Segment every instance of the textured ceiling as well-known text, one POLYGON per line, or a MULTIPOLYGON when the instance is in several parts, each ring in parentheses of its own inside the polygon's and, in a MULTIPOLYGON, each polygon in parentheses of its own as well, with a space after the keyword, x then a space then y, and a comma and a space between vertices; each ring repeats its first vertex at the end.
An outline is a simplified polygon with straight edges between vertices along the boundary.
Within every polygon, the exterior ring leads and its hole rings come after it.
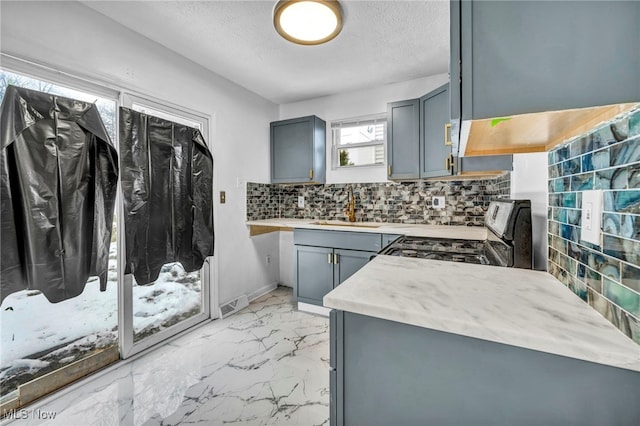
POLYGON ((276 103, 281 104, 370 87, 374 87, 447 72, 449 53, 449 4, 447 0, 429 1, 341 1, 345 17, 343 30, 336 39, 320 46, 299 46, 286 41, 277 34, 272 24, 272 9, 277 1, 209 1, 87 1, 83 3, 97 11, 226 78, 276 103))

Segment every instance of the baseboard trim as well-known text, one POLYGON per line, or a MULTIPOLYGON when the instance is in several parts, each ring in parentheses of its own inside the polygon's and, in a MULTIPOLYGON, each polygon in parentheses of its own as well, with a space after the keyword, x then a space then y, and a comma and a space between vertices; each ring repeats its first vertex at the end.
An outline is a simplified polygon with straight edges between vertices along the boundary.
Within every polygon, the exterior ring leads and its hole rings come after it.
POLYGON ((328 317, 331 309, 323 306, 319 306, 302 302, 298 302, 298 311, 306 312, 328 317))
POLYGON ((264 295, 276 289, 278 285, 277 281, 276 283, 271 283, 264 286, 248 294, 249 303, 264 295))

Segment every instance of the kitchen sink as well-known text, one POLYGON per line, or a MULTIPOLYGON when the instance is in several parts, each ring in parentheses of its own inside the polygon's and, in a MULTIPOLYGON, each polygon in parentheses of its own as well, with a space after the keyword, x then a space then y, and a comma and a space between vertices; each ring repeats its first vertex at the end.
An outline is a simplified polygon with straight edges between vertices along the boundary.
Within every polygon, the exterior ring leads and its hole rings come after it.
POLYGON ((366 222, 350 222, 335 220, 324 220, 320 221, 317 221, 310 223, 314 225, 329 226, 335 226, 356 227, 373 228, 377 228, 382 225, 378 223, 366 222))

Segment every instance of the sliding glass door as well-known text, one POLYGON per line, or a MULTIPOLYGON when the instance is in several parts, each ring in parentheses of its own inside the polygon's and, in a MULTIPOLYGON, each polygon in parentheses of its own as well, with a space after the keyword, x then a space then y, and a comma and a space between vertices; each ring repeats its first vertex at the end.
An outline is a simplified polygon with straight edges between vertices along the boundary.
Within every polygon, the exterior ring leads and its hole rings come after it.
MULTIPOLYGON (((82 377, 119 359, 118 322, 118 242, 114 215, 108 262, 108 275, 106 285, 101 291, 99 277, 89 276, 80 295, 54 303, 50 302, 40 290, 28 289, 2 295, 3 299, 0 308, 0 414, 21 407, 82 377)), ((114 142, 116 135, 117 92, 95 89, 79 90, 23 74, 0 69, 0 102, 9 85, 74 99, 95 104, 109 136, 114 142)), ((31 283, 36 287, 47 283, 31 283)), ((24 144, 24 140, 12 143, 24 144)), ((17 234, 21 240, 25 235, 17 234)), ((1 199, 3 204, 10 200, 1 199)), ((17 209, 11 213, 20 214, 17 209)), ((3 244, 7 237, 3 234, 3 244)), ((20 200, 11 200, 14 204, 20 200)))
MULTIPOLYGON (((168 263, 162 266, 159 277, 152 284, 139 285, 132 274, 123 274, 122 279, 125 283, 121 300, 121 328, 120 339, 123 357, 128 357, 164 340, 210 317, 209 307, 211 266, 208 258, 201 270, 187 273, 179 262, 168 263)), ((122 97, 122 105, 135 111, 198 129, 208 142, 208 119, 195 113, 141 97, 125 93, 122 97)), ((125 241, 127 237, 125 231, 121 229, 121 240, 125 241)), ((124 260, 124 242, 121 247, 122 252, 120 258, 124 260)), ((121 209, 119 217, 124 218, 124 211, 121 209)), ((120 271, 126 270, 122 264, 120 271)))
MULTIPOLYGON (((150 284, 138 285, 133 276, 125 273, 125 235, 122 187, 119 183, 108 258, 108 273, 106 287, 101 289, 99 277, 87 278, 84 290, 80 295, 52 304, 39 290, 24 290, 2 295, 3 299, 0 308, 0 412, 17 409, 86 375, 120 359, 129 357, 195 325, 210 318, 211 257, 206 260, 201 270, 187 273, 180 263, 167 263, 161 269, 158 279, 150 284)), ((195 113, 130 95, 123 95, 118 91, 69 77, 63 78, 54 70, 42 68, 3 56, 3 67, 13 64, 12 69, 0 69, 0 102, 8 85, 12 85, 71 98, 95 104, 113 145, 118 148, 118 129, 117 110, 120 105, 199 129, 208 143, 208 119, 195 113)))

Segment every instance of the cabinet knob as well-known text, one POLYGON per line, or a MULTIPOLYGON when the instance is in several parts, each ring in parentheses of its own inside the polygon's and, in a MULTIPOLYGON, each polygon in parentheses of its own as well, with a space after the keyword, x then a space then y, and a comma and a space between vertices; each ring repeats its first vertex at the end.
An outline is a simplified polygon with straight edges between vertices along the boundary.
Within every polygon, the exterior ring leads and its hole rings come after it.
POLYGON ((330 253, 328 253, 327 256, 328 263, 331 264, 332 262, 332 254, 330 253))
POLYGON ((339 256, 338 254, 334 254, 333 257, 333 262, 334 264, 338 264, 339 262, 339 256))
POLYGON ((309 179, 313 179, 313 169, 310 169, 309 172, 309 179))
POLYGON ((444 141, 445 146, 451 146, 452 144, 451 137, 451 123, 447 123, 446 125, 445 123, 445 143, 444 141))
POLYGON ((391 176, 392 172, 392 166, 390 165, 388 165, 388 176, 391 176))

